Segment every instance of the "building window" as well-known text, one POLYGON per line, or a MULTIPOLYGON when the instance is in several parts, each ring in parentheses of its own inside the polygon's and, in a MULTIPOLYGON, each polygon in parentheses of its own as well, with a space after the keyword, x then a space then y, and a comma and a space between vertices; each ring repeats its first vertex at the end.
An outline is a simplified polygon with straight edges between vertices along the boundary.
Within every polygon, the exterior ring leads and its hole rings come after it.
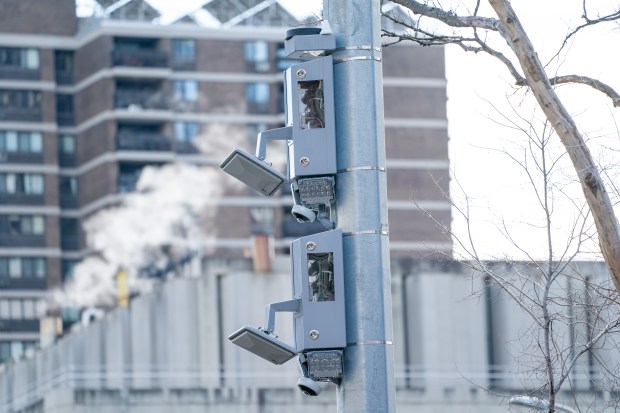
POLYGON ((176 144, 176 151, 182 153, 196 153, 199 151, 195 145, 196 138, 200 133, 200 126, 198 122, 177 121, 174 125, 176 144))
POLYGON ((22 300, 14 299, 12 300, 8 300, 10 303, 10 316, 9 318, 17 320, 23 319, 24 318, 23 311, 23 305, 22 300))
POLYGON ((251 112, 264 113, 269 112, 269 108, 270 92, 269 84, 265 82, 259 82, 257 83, 250 83, 246 85, 246 101, 248 105, 248 111, 251 112))
MULTIPOLYGON (((0 342, 0 363, 2 363, 10 360, 11 358, 11 343, 7 341, 4 341, 0 342)), ((1 313, 1 308, 0 311, 1 313)))
POLYGON ((61 262, 61 275, 63 284, 72 280, 75 268, 79 262, 80 261, 64 259, 61 262))
POLYGON ((39 53, 38 49, 30 48, 10 48, 4 47, 0 49, 0 66, 9 66, 27 69, 38 69, 40 64, 39 61, 39 53))
POLYGON ((74 108, 73 95, 67 94, 56 94, 56 107, 57 123, 61 125, 69 125, 73 124, 74 120, 74 108))
POLYGON ((0 257, 0 278, 37 278, 41 279, 46 277, 46 263, 45 258, 35 257, 0 257))
POLYGON ((138 164, 129 163, 125 164, 120 164, 117 185, 117 189, 119 193, 126 193, 134 191, 140 176, 141 171, 145 165, 143 164, 138 164))
POLYGON ((269 103, 269 84, 265 82, 261 82, 259 83, 251 83, 246 86, 246 98, 249 102, 260 103, 269 103))
POLYGON ((38 195, 42 195, 44 192, 44 178, 42 174, 18 173, 0 173, 0 194, 15 194, 38 195))
POLYGON ((59 178, 59 191, 61 196, 73 197, 77 196, 77 177, 65 177, 63 176, 59 178))
POLYGON ((55 51, 55 68, 57 73, 72 73, 73 69, 73 52, 69 51, 55 51))
POLYGON ((76 208, 78 205, 78 182, 77 177, 69 176, 59 176, 59 186, 60 206, 63 208, 76 208))
POLYGON ((43 216, 37 215, 2 215, 0 218, 0 235, 44 235, 45 231, 45 220, 43 216))
POLYGON ((32 109, 41 109, 41 91, 17 90, 0 90, 0 107, 5 108, 32 109))
POLYGON ((22 304, 23 318, 26 319, 36 319, 37 317, 37 304, 35 300, 29 299, 24 299, 23 301, 22 299, 22 304))
POLYGON ((73 95, 67 94, 58 94, 56 95, 57 101, 57 112, 64 113, 73 113, 74 109, 73 102, 73 95))
POLYGON ((277 58, 276 67, 278 71, 284 71, 293 65, 297 64, 300 62, 297 60, 285 58, 285 51, 284 44, 282 43, 277 46, 276 54, 277 58))
POLYGON ((194 102, 198 100, 198 82, 194 80, 175 80, 173 83, 175 100, 190 102, 194 102))
POLYGON ((200 131, 200 126, 198 122, 194 122, 179 121, 175 123, 175 135, 177 142, 191 142, 199 135, 200 131))
POLYGON ((190 39, 172 39, 172 55, 171 64, 174 70, 195 70, 196 50, 195 40, 190 39))
POLYGON ((78 219, 72 218, 61 218, 60 222, 61 244, 62 249, 69 250, 75 250, 79 249, 79 223, 78 219))
POLYGON ((37 343, 36 341, 0 341, 0 363, 7 362, 13 360, 17 360, 22 357, 25 352, 36 347, 37 343))
POLYGON ((40 132, 34 132, 0 131, 0 152, 42 153, 43 149, 42 136, 40 132))
POLYGON ((38 306, 38 300, 26 298, 19 299, 0 299, 0 319, 4 319, 21 320, 26 319, 30 320, 37 319, 39 315, 38 306))
POLYGON ((8 319, 11 317, 11 313, 10 302, 9 300, 0 300, 0 319, 8 319))
POLYGON ((195 60, 196 52, 195 41, 191 39, 172 39, 172 55, 174 59, 183 60, 188 60, 192 61, 195 60))
POLYGON ((61 50, 55 51, 55 72, 56 82, 60 84, 68 84, 72 83, 73 79, 73 52, 69 51, 61 50))
POLYGON ((269 49, 267 41, 251 41, 244 44, 244 57, 248 71, 264 72, 269 71, 269 49))
POLYGON ((70 135, 61 135, 58 140, 59 152, 64 155, 74 155, 76 150, 75 137, 70 135))

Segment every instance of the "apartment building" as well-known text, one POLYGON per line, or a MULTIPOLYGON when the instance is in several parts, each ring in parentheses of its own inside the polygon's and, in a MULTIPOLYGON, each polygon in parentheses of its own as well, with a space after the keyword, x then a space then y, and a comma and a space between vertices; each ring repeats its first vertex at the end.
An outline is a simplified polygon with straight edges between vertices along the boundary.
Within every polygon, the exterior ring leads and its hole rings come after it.
MULTIPOLYGON (((90 253, 80 226, 98 210, 118 204, 135 186, 143 167, 183 161, 215 168, 236 143, 251 149, 258 131, 282 126, 283 118, 282 70, 294 63, 283 57, 284 32, 298 21, 277 2, 206 0, 204 6, 169 25, 156 24, 162 16, 145 0, 124 1, 98 0, 99 14, 84 21, 76 17, 75 0, 0 0, 0 151, 0 362, 20 355, 27 347, 35 345, 39 337, 38 305, 48 292, 70 277, 73 265, 90 253), (198 139, 226 141, 206 151, 197 143, 198 139)), ((449 178, 447 141, 446 92, 443 49, 398 45, 383 49, 390 234, 392 258, 450 253, 450 245, 426 213, 449 227, 451 223, 450 206, 446 199, 449 178)), ((291 200, 286 191, 272 198, 259 197, 248 189, 230 188, 218 202, 217 235, 210 248, 211 254, 246 255, 254 248, 253 236, 274 238, 277 251, 287 252, 288 241, 321 228, 297 223, 290 214, 291 200)))

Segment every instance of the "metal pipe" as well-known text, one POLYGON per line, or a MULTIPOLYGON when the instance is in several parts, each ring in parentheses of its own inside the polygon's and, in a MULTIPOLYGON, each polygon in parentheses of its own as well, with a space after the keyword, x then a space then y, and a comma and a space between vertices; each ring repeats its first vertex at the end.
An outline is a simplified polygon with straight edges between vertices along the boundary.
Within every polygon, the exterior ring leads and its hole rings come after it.
POLYGON ((333 52, 335 97, 337 157, 338 173, 336 177, 336 223, 343 231, 347 336, 347 347, 344 352, 344 377, 337 389, 338 412, 395 412, 394 365, 393 356, 386 172, 380 30, 380 0, 324 0, 324 16, 329 22, 337 41, 337 50, 333 52))

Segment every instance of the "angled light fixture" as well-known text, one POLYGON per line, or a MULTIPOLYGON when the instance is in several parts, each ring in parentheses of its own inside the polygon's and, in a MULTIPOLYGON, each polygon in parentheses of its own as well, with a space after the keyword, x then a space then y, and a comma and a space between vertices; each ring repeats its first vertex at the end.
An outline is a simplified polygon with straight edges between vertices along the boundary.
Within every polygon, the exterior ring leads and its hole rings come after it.
POLYGON ((284 175, 269 164, 246 152, 240 149, 235 149, 222 163, 220 167, 223 171, 234 177, 262 194, 269 196, 273 195, 287 179, 284 175))
POLYGON ((295 356, 298 353, 290 346, 271 335, 252 326, 245 326, 228 337, 233 343, 276 365, 280 365, 286 362, 295 356))

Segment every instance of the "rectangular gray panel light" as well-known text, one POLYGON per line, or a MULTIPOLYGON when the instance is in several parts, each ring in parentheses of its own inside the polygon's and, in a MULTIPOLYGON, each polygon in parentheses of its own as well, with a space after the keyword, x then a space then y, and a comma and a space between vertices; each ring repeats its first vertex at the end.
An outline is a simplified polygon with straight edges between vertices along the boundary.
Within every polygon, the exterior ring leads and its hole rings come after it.
POLYGON ((269 196, 273 195, 287 179, 284 175, 265 162, 250 154, 240 149, 236 149, 221 163, 220 168, 224 171, 262 194, 269 196))
POLYGON ((244 326, 244 327, 230 335, 229 338, 233 343, 277 365, 281 365, 294 357, 297 353, 293 348, 270 335, 252 326, 244 326))

